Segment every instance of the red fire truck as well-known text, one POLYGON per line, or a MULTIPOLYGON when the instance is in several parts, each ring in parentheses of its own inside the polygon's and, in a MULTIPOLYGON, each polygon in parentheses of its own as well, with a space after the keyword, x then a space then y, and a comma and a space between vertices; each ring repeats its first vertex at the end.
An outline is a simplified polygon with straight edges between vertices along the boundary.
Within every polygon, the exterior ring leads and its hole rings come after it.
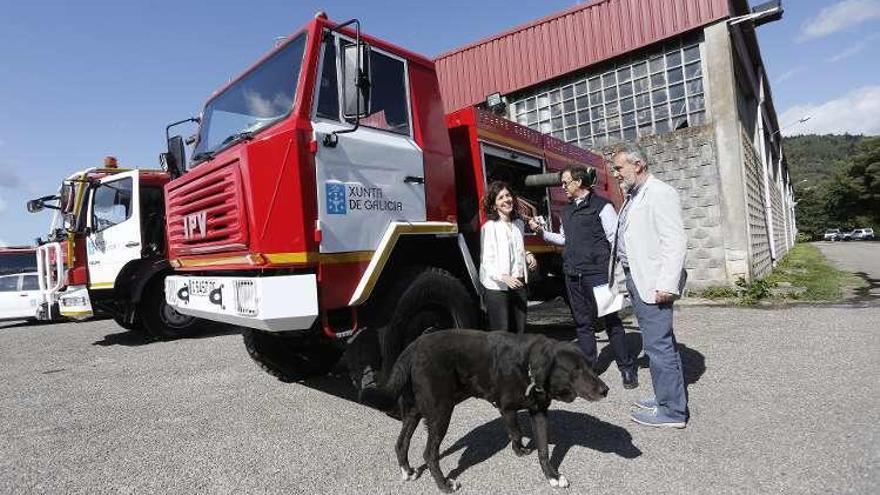
MULTIPOLYGON (((365 359, 372 368, 387 368, 405 344, 429 329, 480 326, 479 227, 485 219, 479 205, 487 180, 506 179, 536 211, 558 228, 558 212, 566 199, 559 188, 527 187, 526 177, 556 172, 570 162, 596 166, 600 173, 599 190, 619 201, 619 191, 608 180, 600 157, 482 110, 466 108, 445 116, 433 61, 391 44, 362 34, 356 20, 337 25, 321 14, 208 100, 203 109, 192 158, 186 167, 181 137, 170 138, 165 161, 177 177, 165 186, 169 258, 178 274, 166 278, 166 301, 181 313, 241 326, 248 353, 269 372, 287 381, 328 370, 347 346, 349 363, 365 359), (371 333, 379 353, 350 352, 371 333)), ((532 280, 554 286, 562 264, 557 250, 530 234, 526 245, 538 255, 541 273, 532 280)))
POLYGON ((125 329, 142 329, 159 338, 176 338, 192 334, 200 328, 198 319, 180 314, 165 303, 163 279, 171 270, 165 257, 163 185, 169 180, 169 174, 160 170, 125 169, 117 167, 115 158, 107 156, 103 167, 90 168, 73 174, 63 181, 58 194, 42 197, 28 202, 28 210, 33 213, 48 208, 55 211, 47 240, 38 246, 36 255, 38 278, 42 299, 38 314, 38 319, 51 320, 63 317, 78 320, 90 319, 98 311, 111 315, 125 329))

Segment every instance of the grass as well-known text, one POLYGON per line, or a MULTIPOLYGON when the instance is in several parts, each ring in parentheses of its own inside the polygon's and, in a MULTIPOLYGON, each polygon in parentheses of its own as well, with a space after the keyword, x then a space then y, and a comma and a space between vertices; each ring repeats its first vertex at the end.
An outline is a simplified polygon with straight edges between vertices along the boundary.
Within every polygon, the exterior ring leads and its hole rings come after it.
POLYGON ((798 243, 787 253, 774 270, 766 279, 770 283, 775 286, 785 283, 795 287, 803 287, 807 290, 801 294, 788 296, 788 298, 821 301, 833 301, 840 300, 844 294, 844 287, 858 286, 863 282, 855 276, 839 270, 829 263, 816 246, 804 243, 798 243))
POLYGON ((697 297, 713 300, 734 298, 737 297, 737 292, 735 288, 729 287, 710 287, 693 294, 697 297))
POLYGON ((836 269, 815 246, 805 243, 797 243, 784 257, 769 276, 749 282, 740 278, 735 287, 711 287, 695 294, 698 297, 715 300, 728 300, 736 304, 751 305, 760 301, 779 302, 787 300, 824 301, 837 301, 843 298, 845 290, 856 288, 865 283, 854 275, 836 269), (805 289, 785 291, 787 287, 805 289))

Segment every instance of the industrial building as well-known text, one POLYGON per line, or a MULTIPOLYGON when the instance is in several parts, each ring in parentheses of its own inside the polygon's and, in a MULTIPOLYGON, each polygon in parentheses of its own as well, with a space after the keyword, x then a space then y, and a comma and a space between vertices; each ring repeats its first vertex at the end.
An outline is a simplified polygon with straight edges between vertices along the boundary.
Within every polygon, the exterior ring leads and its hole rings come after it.
POLYGON ((794 243, 796 233, 792 189, 775 110, 755 31, 759 26, 780 19, 783 11, 778 0, 751 7, 746 0, 599 0, 562 11, 438 56, 435 60, 447 111, 470 105, 487 106, 514 121, 594 151, 607 154, 610 145, 621 140, 637 141, 648 151, 651 172, 680 191, 688 240, 689 289, 731 284, 741 277, 749 280, 766 275, 794 243))

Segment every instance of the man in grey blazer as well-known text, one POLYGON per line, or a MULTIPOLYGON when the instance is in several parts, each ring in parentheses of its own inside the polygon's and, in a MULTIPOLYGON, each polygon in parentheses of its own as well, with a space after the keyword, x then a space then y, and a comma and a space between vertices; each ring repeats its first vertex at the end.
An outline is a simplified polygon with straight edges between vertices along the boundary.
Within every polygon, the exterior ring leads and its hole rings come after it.
POLYGON ((647 426, 684 428, 688 419, 687 400, 681 361, 673 331, 673 300, 680 296, 685 280, 684 264, 687 242, 682 220, 678 192, 649 173, 646 154, 638 145, 626 143, 617 146, 612 157, 612 170, 626 193, 626 199, 621 209, 609 270, 609 280, 614 280, 615 264, 622 266, 628 290, 642 335, 643 347, 650 361, 650 371, 655 397, 637 401, 631 417, 636 422, 647 426))

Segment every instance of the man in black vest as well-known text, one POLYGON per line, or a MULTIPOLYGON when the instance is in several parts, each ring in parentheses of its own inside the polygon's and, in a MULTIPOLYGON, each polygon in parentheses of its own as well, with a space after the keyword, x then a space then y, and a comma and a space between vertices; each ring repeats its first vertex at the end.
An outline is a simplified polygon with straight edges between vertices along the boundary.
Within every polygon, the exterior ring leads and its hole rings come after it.
MULTIPOLYGON (((545 231, 541 225, 533 219, 529 222, 531 228, 552 244, 564 245, 563 266, 571 311, 576 324, 579 345, 587 360, 595 367, 598 356, 593 326, 598 314, 593 288, 608 283, 607 269, 610 258, 611 243, 614 238, 617 221, 617 215, 612 204, 607 200, 591 191, 597 177, 594 169, 570 164, 561 174, 562 186, 570 203, 561 212, 562 226, 559 234, 545 231)), ((626 348, 625 333, 621 319, 613 312, 604 317, 608 335, 625 388, 637 388, 638 382, 634 360, 626 348)))

